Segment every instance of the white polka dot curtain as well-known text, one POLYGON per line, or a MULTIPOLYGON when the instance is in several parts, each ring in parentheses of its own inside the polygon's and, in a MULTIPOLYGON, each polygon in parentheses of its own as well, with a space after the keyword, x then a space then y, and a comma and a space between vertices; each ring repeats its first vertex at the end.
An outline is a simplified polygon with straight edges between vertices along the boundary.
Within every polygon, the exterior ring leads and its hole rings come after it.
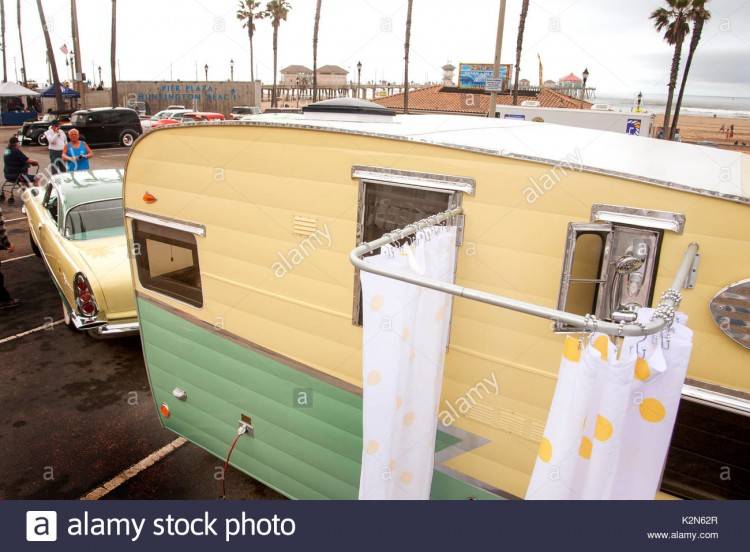
MULTIPOLYGON (((438 404, 440 399, 452 303, 450 295, 364 272, 361 276, 363 303, 363 448, 359 499, 429 499, 432 480, 438 404)), ((436 227, 419 234, 415 243, 399 248, 385 246, 379 255, 368 257, 366 262, 399 272, 453 282, 456 246, 456 231, 454 227, 436 227)))
MULTIPOLYGON (((685 316, 679 313, 669 333, 644 338, 626 338, 618 361, 616 349, 607 336, 599 334, 591 337, 588 345, 573 337, 566 337, 557 384, 526 498, 531 499, 653 499, 658 491, 692 349, 692 331, 685 326, 685 316)), ((639 321, 651 320, 652 309, 640 309, 639 321)))

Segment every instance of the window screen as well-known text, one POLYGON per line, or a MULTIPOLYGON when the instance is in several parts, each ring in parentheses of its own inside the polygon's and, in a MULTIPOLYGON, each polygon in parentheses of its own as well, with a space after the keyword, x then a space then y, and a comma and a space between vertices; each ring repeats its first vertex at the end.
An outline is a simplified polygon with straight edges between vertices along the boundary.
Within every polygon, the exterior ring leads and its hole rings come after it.
POLYGON ((193 234, 158 225, 136 220, 133 224, 133 230, 139 279, 142 285, 147 289, 155 291, 197 307, 203 307, 202 289, 196 239, 193 234))

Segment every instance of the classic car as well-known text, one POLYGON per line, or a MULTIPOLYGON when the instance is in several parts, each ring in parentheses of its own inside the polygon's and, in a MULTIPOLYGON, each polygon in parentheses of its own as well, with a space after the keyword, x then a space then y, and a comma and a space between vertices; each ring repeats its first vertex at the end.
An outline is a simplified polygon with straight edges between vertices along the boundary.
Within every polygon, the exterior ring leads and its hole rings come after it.
POLYGON ((47 141, 44 133, 48 130, 50 125, 53 120, 59 120, 62 130, 67 133, 73 127, 70 121, 71 113, 56 114, 52 113, 47 113, 39 121, 28 121, 24 122, 18 133, 18 139, 24 145, 32 144, 47 147, 47 141))
POLYGON ((112 337, 138 333, 139 328, 130 273, 123 222, 122 189, 123 172, 119 170, 100 170, 68 173, 55 176, 45 188, 32 188, 25 198, 25 209, 28 219, 32 251, 42 258, 60 295, 64 320, 69 327, 88 333, 94 337, 112 337))
POLYGON ((183 123, 209 122, 214 121, 221 121, 225 120, 225 116, 223 114, 211 112, 188 112, 169 118, 163 119, 153 123, 151 123, 150 130, 153 130, 165 126, 176 125, 183 123))
POLYGON ((248 115, 257 115, 261 113, 260 107, 254 106, 234 106, 231 111, 230 116, 232 120, 239 120, 248 115))
POLYGON ((135 110, 121 107, 111 108, 94 108, 75 112, 72 116, 71 122, 74 127, 79 130, 82 139, 90 145, 119 145, 125 147, 130 147, 143 132, 140 118, 135 110))

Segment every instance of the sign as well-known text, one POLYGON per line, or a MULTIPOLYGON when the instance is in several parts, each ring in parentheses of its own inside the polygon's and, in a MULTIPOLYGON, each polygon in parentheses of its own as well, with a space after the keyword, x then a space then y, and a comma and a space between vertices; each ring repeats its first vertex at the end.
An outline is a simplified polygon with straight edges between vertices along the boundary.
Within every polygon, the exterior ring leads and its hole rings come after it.
POLYGON ((488 78, 485 82, 485 88, 484 86, 485 91, 494 92, 502 92, 504 88, 503 84, 505 81, 501 78, 488 78))
MULTIPOLYGON (((459 63, 459 75, 458 80, 459 84, 459 88, 474 89, 485 89, 488 79, 495 80, 493 76, 494 64, 459 63)), ((513 66, 509 64, 502 64, 499 69, 499 80, 508 81, 513 66)))
POLYGON ((628 119, 626 127, 626 134, 631 135, 639 136, 641 129, 641 119, 628 119))
POLYGON ((523 114, 516 114, 506 113, 503 118, 510 119, 514 119, 525 120, 526 118, 527 117, 523 114))

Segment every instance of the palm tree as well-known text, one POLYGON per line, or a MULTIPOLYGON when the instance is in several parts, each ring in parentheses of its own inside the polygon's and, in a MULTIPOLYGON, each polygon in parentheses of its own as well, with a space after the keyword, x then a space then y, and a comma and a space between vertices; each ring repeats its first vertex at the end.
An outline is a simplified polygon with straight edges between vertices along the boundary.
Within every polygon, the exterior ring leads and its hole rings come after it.
POLYGON ((408 0, 406 27, 405 42, 404 73, 404 113, 408 113, 409 109, 409 66, 410 44, 410 40, 412 20, 412 16, 413 0, 408 0))
POLYGON ((21 57, 22 65, 21 71, 22 73, 23 85, 27 87, 27 80, 25 60, 23 41, 22 35, 21 14, 21 0, 17 0, 17 20, 20 48, 21 57))
POLYGON ((3 65, 3 82, 7 82, 7 64, 6 59, 5 28, 5 7, 4 0, 0 0, 0 42, 0 50, 2 51, 3 65))
POLYGON ((111 57, 110 61, 111 69, 111 78, 112 82, 111 87, 112 107, 119 105, 116 72, 116 42, 117 0, 112 0, 111 29, 111 57))
POLYGON ((52 76, 52 81, 55 91, 56 102, 57 110, 61 113, 64 109, 64 105, 57 68, 54 53, 42 5, 41 0, 36 0, 38 10, 45 40, 48 59, 52 76))
POLYGON ((276 107, 277 103, 277 73, 278 51, 278 33, 281 22, 286 20, 289 12, 291 10, 291 6, 287 0, 271 0, 266 4, 265 16, 270 18, 273 29, 273 70, 272 107, 276 107))
POLYGON ((254 66, 254 55, 253 40, 256 29, 255 20, 264 18, 266 13, 260 10, 260 2, 253 0, 240 0, 236 15, 238 20, 242 21, 242 26, 247 29, 250 47, 250 66, 251 82, 255 83, 254 66))
POLYGON ((691 20, 693 21, 693 30, 689 51, 675 108, 671 131, 669 138, 670 140, 674 139, 676 131, 689 72, 693 61, 694 55, 700 41, 705 22, 710 19, 711 13, 704 7, 709 0, 692 0, 691 20))
POLYGON ((516 60, 515 75, 513 93, 513 105, 517 105, 518 99, 518 92, 520 69, 521 55, 526 21, 529 5, 529 0, 523 0, 520 17, 517 41, 516 60))
POLYGON ((689 22, 692 0, 666 0, 667 6, 655 10, 650 17, 654 22, 656 30, 660 32, 664 30, 664 38, 669 44, 674 46, 674 51, 668 88, 668 96, 665 110, 664 127, 664 138, 668 139, 670 135, 670 118, 675 88, 680 66, 682 47, 685 38, 690 32, 689 22))
POLYGON ((315 18, 313 40, 313 102, 316 102, 318 98, 317 69, 317 53, 321 6, 321 0, 317 0, 315 18))

